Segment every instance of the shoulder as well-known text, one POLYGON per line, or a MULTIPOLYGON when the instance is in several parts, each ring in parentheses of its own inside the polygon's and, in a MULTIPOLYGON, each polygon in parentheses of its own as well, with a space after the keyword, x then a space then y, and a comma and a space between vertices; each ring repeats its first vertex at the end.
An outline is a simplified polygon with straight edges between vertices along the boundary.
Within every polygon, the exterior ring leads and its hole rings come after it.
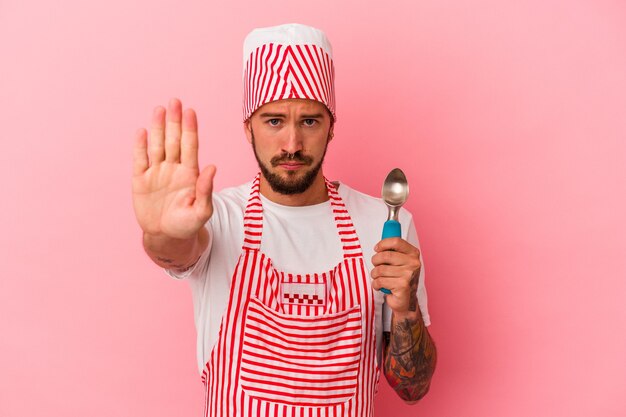
POLYGON ((248 200, 252 183, 248 182, 237 186, 229 187, 223 189, 218 192, 213 192, 213 203, 221 208, 228 208, 241 207, 245 206, 248 200))
POLYGON ((214 230, 225 227, 230 227, 242 222, 243 216, 248 199, 252 183, 248 182, 237 186, 225 188, 218 192, 214 192, 212 197, 213 207, 213 214, 209 223, 213 226, 214 230))

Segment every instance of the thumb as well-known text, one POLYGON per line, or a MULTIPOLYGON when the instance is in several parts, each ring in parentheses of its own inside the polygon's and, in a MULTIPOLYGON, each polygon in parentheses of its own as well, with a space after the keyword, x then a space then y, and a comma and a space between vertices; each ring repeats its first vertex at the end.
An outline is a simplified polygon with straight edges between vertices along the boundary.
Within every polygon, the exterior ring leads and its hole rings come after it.
POLYGON ((195 203, 201 215, 202 216, 208 218, 212 215, 212 200, 213 180, 216 173, 216 167, 213 165, 209 165, 203 169, 198 178, 196 184, 196 199, 195 203))

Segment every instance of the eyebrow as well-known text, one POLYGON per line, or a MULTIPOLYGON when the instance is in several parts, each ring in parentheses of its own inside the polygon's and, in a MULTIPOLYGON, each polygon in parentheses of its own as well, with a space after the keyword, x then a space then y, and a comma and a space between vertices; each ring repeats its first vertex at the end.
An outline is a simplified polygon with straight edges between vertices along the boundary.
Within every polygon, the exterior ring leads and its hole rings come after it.
MULTIPOLYGON (((260 114, 259 117, 281 118, 283 118, 287 116, 283 113, 270 113, 266 112, 260 114)), ((317 113, 313 114, 305 114, 301 115, 301 118, 306 118, 304 119, 313 118, 322 118, 324 114, 320 113, 317 113)))

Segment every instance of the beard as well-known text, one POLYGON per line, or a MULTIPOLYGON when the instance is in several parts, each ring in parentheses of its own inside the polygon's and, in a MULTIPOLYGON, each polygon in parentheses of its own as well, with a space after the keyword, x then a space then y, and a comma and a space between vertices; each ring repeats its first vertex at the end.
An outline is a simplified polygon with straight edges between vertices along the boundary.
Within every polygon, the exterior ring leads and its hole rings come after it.
MULTIPOLYGON (((254 154, 263 175, 274 192, 286 195, 300 194, 308 190, 315 180, 322 166, 328 145, 328 139, 321 158, 319 162, 298 178, 298 172, 292 171, 287 171, 287 178, 283 178, 278 174, 271 172, 269 167, 260 160, 255 146, 254 133, 251 131, 254 154)), ((297 162, 310 167, 313 163, 313 158, 303 154, 300 150, 290 156, 284 152, 278 156, 273 157, 270 161, 271 166, 274 167, 286 162, 297 162)))

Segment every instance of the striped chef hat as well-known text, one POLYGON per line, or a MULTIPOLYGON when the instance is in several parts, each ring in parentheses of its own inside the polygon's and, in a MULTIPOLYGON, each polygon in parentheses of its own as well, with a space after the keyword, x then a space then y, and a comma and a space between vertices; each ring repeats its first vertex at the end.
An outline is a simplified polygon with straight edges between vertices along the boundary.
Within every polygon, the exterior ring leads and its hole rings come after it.
POLYGON ((300 24, 287 24, 278 26, 255 29, 249 33, 244 42, 243 69, 243 80, 244 90, 243 107, 244 121, 248 119, 260 106, 273 101, 290 98, 315 100, 325 104, 336 121, 335 108, 334 71, 331 46, 326 36, 321 30, 300 24))

